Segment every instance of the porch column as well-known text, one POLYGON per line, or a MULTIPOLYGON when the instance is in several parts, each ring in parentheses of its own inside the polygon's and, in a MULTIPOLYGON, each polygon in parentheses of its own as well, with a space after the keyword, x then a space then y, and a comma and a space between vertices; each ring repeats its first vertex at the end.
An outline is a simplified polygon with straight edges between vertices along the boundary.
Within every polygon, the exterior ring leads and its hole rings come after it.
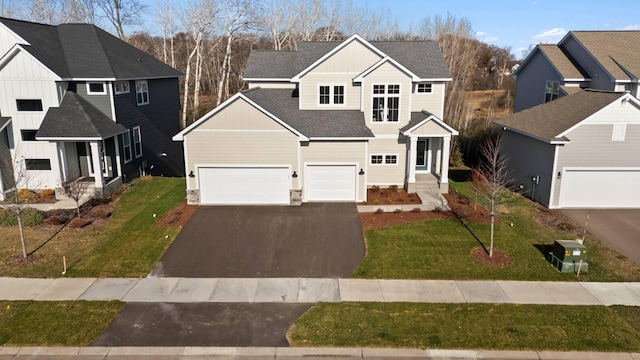
POLYGON ((122 175, 121 164, 119 150, 119 137, 117 134, 114 138, 115 152, 116 166, 117 176, 121 177, 122 175))
POLYGON ((65 184, 65 182, 69 181, 69 176, 67 172, 68 166, 67 162, 66 147, 66 143, 62 142, 57 142, 56 145, 58 149, 59 157, 61 181, 61 186, 65 184))
POLYGON ((451 141, 450 135, 446 137, 442 138, 442 153, 441 176, 441 183, 448 183, 448 172, 450 153, 450 139, 451 141))
POLYGON ((102 169, 101 159, 102 153, 100 147, 100 143, 96 141, 92 141, 88 144, 90 145, 92 158, 91 160, 93 165, 96 191, 102 192, 104 185, 104 177, 102 169))
POLYGON ((416 181, 416 171, 417 151, 416 153, 417 146, 417 142, 418 138, 416 136, 412 136, 410 137, 409 162, 409 170, 408 183, 415 183, 416 181))

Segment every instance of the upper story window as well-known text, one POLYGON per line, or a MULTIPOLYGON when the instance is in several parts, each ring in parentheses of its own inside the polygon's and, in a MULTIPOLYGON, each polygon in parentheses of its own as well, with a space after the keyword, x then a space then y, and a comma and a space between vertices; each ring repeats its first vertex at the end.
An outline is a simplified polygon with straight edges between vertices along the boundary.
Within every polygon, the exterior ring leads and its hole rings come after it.
POLYGON ((319 98, 318 99, 318 103, 321 105, 340 105, 344 104, 345 98, 345 89, 344 85, 320 85, 318 89, 319 98))
POLYGON ((38 131, 39 130, 21 130, 21 135, 22 141, 36 141, 36 135, 38 131))
POLYGON ((372 121, 377 122, 381 122, 385 121, 392 122, 397 122, 399 115, 400 85, 398 84, 374 84, 373 87, 372 110, 372 121))
POLYGON ((419 93, 431 93, 432 91, 432 84, 430 83, 419 83, 418 85, 417 83, 416 92, 419 93))
POLYGON ((545 102, 548 102, 557 99, 559 95, 559 89, 560 85, 559 82, 552 81, 548 81, 546 82, 545 91, 545 102))
POLYGON ((106 87, 104 83, 87 83, 87 94, 92 95, 105 95, 106 93, 106 87))
POLYGON ((26 112, 30 112, 43 111, 42 101, 39 99, 17 99, 16 102, 17 107, 17 111, 26 112))
POLYGON ((136 91, 137 105, 144 105, 149 104, 149 95, 148 84, 146 80, 138 80, 134 82, 136 86, 136 91))
POLYGON ((130 85, 129 81, 116 81, 114 84, 115 94, 117 95, 121 94, 130 93, 130 85))

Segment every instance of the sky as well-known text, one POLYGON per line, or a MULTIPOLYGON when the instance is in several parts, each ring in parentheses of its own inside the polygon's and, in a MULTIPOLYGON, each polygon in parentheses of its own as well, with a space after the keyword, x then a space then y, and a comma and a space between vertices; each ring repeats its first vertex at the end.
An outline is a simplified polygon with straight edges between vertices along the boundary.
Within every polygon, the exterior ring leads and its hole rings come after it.
MULTIPOLYGON (((459 18, 466 18, 471 22, 476 39, 501 47, 509 47, 516 58, 521 58, 524 50, 537 43, 556 43, 570 30, 640 30, 640 1, 615 2, 599 0, 510 0, 393 0, 352 0, 355 7, 365 7, 375 12, 376 9, 386 9, 392 13, 403 31, 418 26, 425 17, 453 15, 459 18)), ((156 0, 142 0, 149 4, 151 8, 155 7, 156 0)), ((169 0, 178 3, 182 0, 169 0)))

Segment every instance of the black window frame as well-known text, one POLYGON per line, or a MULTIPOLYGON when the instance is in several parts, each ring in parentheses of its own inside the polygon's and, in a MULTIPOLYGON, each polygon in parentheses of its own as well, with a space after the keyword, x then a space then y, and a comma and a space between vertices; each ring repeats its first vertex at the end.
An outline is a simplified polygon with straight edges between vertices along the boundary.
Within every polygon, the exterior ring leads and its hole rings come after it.
POLYGON ((37 141, 36 139, 36 135, 38 131, 37 129, 33 130, 34 129, 22 129, 21 131, 20 129, 21 137, 21 138, 23 142, 30 141, 37 141), (24 136, 27 135, 29 136, 24 136))
POLYGON ((50 171, 51 169, 51 160, 49 159, 25 159, 25 167, 27 171, 50 171))
POLYGON ((17 111, 20 112, 41 112, 43 111, 43 107, 42 100, 40 99, 16 99, 16 103, 17 111))

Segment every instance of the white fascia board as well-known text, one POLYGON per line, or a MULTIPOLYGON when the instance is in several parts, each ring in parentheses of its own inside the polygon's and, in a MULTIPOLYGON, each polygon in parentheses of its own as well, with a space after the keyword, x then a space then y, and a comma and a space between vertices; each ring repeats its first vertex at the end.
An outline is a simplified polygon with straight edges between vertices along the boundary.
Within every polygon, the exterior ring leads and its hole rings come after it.
POLYGON ((250 81, 259 82, 292 82, 290 78, 244 78, 243 76, 243 81, 252 82, 250 81))
POLYGON ((369 136, 365 137, 309 137, 309 141, 364 141, 369 139, 373 139, 376 137, 374 136, 369 136))
POLYGON ((362 82, 364 77, 365 77, 385 63, 390 62, 411 77, 412 82, 418 82, 422 80, 419 77, 402 65, 390 57, 386 56, 380 60, 375 64, 370 67, 352 80, 355 82, 362 82))
POLYGON ((15 32, 3 23, 0 20, 0 27, 3 28, 10 33, 16 38, 17 38, 18 42, 24 45, 28 45, 30 46, 31 44, 15 32))
POLYGON ((36 140, 41 141, 97 141, 104 140, 103 138, 99 137, 36 137, 36 140))
POLYGON ((308 141, 309 139, 298 131, 294 129, 290 126, 245 96, 240 92, 239 92, 212 110, 172 137, 172 141, 184 141, 184 136, 196 127, 226 107, 238 98, 241 98, 272 119, 299 137, 299 141, 308 141))
POLYGON ((452 78, 420 78, 417 80, 412 82, 443 82, 452 81, 452 78))
POLYGON ((516 77, 519 72, 524 68, 527 63, 531 61, 531 60, 535 54, 535 53, 540 51, 539 45, 536 45, 536 46, 525 58, 517 69, 512 73, 511 77, 516 77))
POLYGON ((56 81, 62 81, 62 79, 59 75, 49 68, 27 51, 21 46, 21 45, 17 44, 13 46, 17 49, 15 50, 10 50, 0 61, 0 68, 4 66, 5 65, 5 61, 10 60, 13 56, 13 54, 9 55, 10 51, 11 52, 21 51, 33 60, 39 64, 49 72, 52 74, 56 81))
POLYGON ((118 81, 141 80, 145 80, 166 79, 184 77, 184 75, 178 75, 174 76, 167 76, 145 77, 140 77, 118 78, 114 77, 102 78, 67 78, 61 80, 65 81, 118 81))
POLYGON ((425 123, 429 121, 433 121, 451 133, 450 135, 455 136, 459 135, 459 132, 448 125, 434 115, 431 114, 426 118, 415 125, 409 129, 403 132, 402 134, 406 136, 411 136, 413 131, 425 124, 425 123))
POLYGON ((303 70, 291 79, 292 82, 299 82, 301 77, 321 63, 328 58, 345 47, 349 44, 354 41, 359 41, 368 48, 375 53, 383 58, 388 56, 367 41, 358 35, 354 34, 349 38, 336 47, 309 66, 303 70))
POLYGON ((577 123, 563 132, 557 135, 556 137, 562 137, 566 135, 580 126, 587 120, 598 114, 603 111, 607 108, 611 106, 611 105, 620 101, 626 101, 635 103, 637 107, 640 107, 640 101, 633 96, 629 93, 626 93, 620 97, 609 104, 603 107, 594 113, 582 120, 577 123))
POLYGON ((6 124, 0 126, 0 131, 4 130, 12 121, 12 118, 10 118, 10 120, 5 123, 6 124))
POLYGON ((506 126, 502 125, 498 123, 493 122, 504 130, 508 130, 521 135, 540 141, 551 144, 555 145, 562 144, 567 144, 571 141, 557 140, 550 140, 544 139, 522 131, 506 126))
POLYGON ((591 78, 564 78, 563 80, 566 82, 578 82, 591 81, 591 78))

